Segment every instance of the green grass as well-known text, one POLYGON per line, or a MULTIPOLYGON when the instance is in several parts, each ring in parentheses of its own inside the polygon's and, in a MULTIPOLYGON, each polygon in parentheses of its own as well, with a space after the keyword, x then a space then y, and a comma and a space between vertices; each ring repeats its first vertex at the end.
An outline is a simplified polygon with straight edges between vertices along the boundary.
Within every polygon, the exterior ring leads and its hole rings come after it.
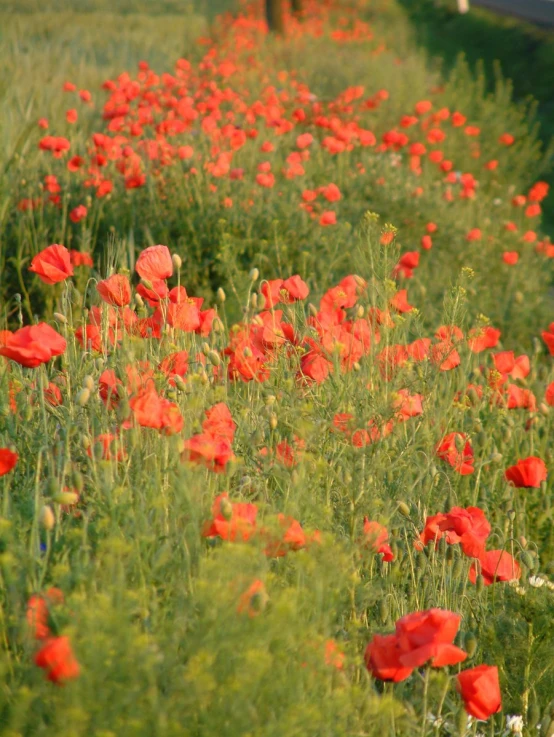
MULTIPOLYGON (((47 320, 68 341, 63 355, 32 369, 0 356, 0 448, 14 447, 20 460, 0 481, 0 732, 8 737, 339 737, 506 735, 506 715, 522 714, 525 737, 549 735, 554 677, 551 612, 554 585, 553 468, 552 359, 541 336, 552 320, 551 260, 534 247, 545 238, 540 216, 529 218, 513 200, 547 172, 550 155, 539 138, 532 107, 512 100, 512 86, 460 61, 439 68, 420 47, 424 18, 410 18, 401 0, 344 4, 297 36, 278 40, 231 29, 232 20, 214 21, 215 4, 77 3, 72 7, 26 2, 0 8, 1 121, 0 125, 0 302, 3 328, 47 320), (110 132, 101 112, 109 93, 100 86, 146 60, 158 74, 173 73, 178 58, 188 58, 193 71, 175 98, 193 97, 199 116, 188 129, 166 140, 195 148, 195 156, 160 169, 144 160, 145 186, 127 190, 117 166, 133 156, 120 156, 102 169, 115 187, 103 200, 59 159, 39 150, 38 118, 49 118, 49 134, 69 137, 72 152, 90 160, 92 134, 110 132), (445 669, 420 668, 397 685, 370 676, 363 653, 374 635, 392 632, 399 617, 436 606, 461 615, 456 644, 469 652, 465 663, 445 669), (155 312, 138 296, 135 266, 141 250, 162 243, 183 262, 168 281, 218 311, 214 329, 202 334, 165 324, 157 338, 121 328, 121 319, 146 320, 155 312), (467 578, 472 562, 457 544, 414 546, 426 519, 455 506, 481 508, 492 526, 486 549, 505 549, 522 565, 518 583, 473 584, 467 578), (456 172, 476 177, 474 197, 462 197, 459 176, 451 182, 425 156, 413 172, 407 148, 378 150, 381 142, 421 100, 462 114, 481 131, 477 140, 447 121, 429 126, 425 112, 406 130, 411 142, 437 149, 426 137, 431 126, 447 133, 440 148, 456 172), (40 646, 26 620, 28 599, 61 588, 64 604, 48 603, 50 634, 67 635, 82 671, 62 689, 47 681, 33 659, 40 646), (482 664, 498 666, 504 711, 484 723, 468 724, 452 680, 458 671, 482 664), (235 423, 231 461, 218 473, 186 454, 188 440, 202 432, 207 410, 224 401, 235 423), (219 107, 240 130, 259 130, 234 152, 231 166, 244 169, 244 179, 214 176, 207 167, 232 144, 202 129, 217 89, 236 96, 219 107), (257 532, 244 542, 204 536, 215 498, 227 491, 232 502, 257 505, 257 532), (53 242, 92 254, 94 267, 79 267, 67 282, 48 286, 28 270, 32 259, 53 242), (323 295, 353 273, 366 282, 331 328, 314 321, 323 295), (301 275, 310 289, 307 299, 264 311, 266 280, 301 275), (514 488, 503 475, 506 469, 529 455, 544 460, 549 478, 531 488, 514 488), (102 303, 96 284, 115 272, 130 279, 132 296, 125 314, 102 303), (358 127, 374 132, 378 144, 329 155, 324 144, 336 116, 336 136, 358 127), (448 433, 464 433, 474 449, 474 472, 463 476, 454 468, 465 443, 458 437, 452 465, 436 449, 448 433), (492 355, 504 350, 529 355, 529 375, 500 379, 492 355), (154 399, 141 413, 145 389, 154 386, 184 426, 169 434, 152 427, 162 415, 154 399), (388 379, 383 373, 387 354, 426 337, 431 348, 421 361, 413 351, 388 379), (269 555, 285 532, 278 514, 298 520, 307 537, 281 556, 269 555), (344 17, 370 23, 373 37, 341 43, 330 36, 344 17), (442 371, 440 326, 457 326, 459 366, 442 371), (385 563, 364 531, 364 518, 386 525, 393 561, 385 563), (302 176, 285 176, 300 132, 314 136, 302 176), (473 353, 469 331, 492 325, 501 331, 498 344, 473 353), (336 184, 341 200, 315 199, 315 217, 302 207, 304 191, 336 184), (100 344, 82 347, 78 331, 94 320, 93 306, 101 311, 100 344), (230 367, 247 365, 254 354, 268 367, 253 381, 240 381, 230 367), (319 383, 307 379, 309 350, 319 350, 329 376, 319 383), (393 275, 399 257, 415 250, 421 258, 412 279, 393 275), (169 377, 162 362, 177 351, 187 351, 187 374, 169 377), (61 186, 59 208, 44 198, 44 176, 56 175, 61 186), (61 89, 66 80, 92 92, 93 108, 61 89), (265 188, 256 183, 259 165, 270 160, 276 185, 265 188), (121 459, 105 457, 99 436, 115 434, 121 459), (389 301, 401 288, 415 309, 398 314, 389 301), (225 78, 211 68, 214 58, 237 63, 238 72, 225 78), (101 388, 109 370, 121 383, 110 403, 101 388), (267 595, 248 597, 249 616, 242 599, 254 581, 263 581, 267 595), (429 222, 437 224, 431 251, 420 247, 429 222), (74 224, 68 214, 79 203, 88 207, 86 219, 74 224), (318 220, 323 209, 337 214, 337 224, 324 228, 318 220), (349 413, 353 435, 336 428, 342 413, 349 413), (67 108, 77 107, 80 121, 71 127, 64 118, 67 108), (349 103, 340 95, 356 85, 365 89, 349 103), (518 265, 503 263, 506 250, 520 253, 518 265), (215 57, 197 39, 212 34, 215 57), (413 416, 398 416, 408 392, 413 416), (372 345, 351 338, 366 326, 372 345), (32 211, 17 206, 27 198, 42 200, 32 211), (516 137, 509 148, 498 142, 504 132, 516 137), (507 402, 506 387, 527 406, 507 402), (274 120, 295 124, 280 135, 274 120), (268 117, 246 116, 244 103, 268 117), (500 163, 494 172, 483 167, 492 158, 500 163), (80 497, 68 510, 68 491, 80 497), (55 386, 62 401, 49 402, 55 386), (478 227, 481 240, 466 237, 478 227)), ((156 133, 148 124, 131 142, 135 153, 156 133)), ((169 96, 163 80, 151 87, 158 103, 169 96)), ((224 505, 220 522, 239 512, 224 505)))

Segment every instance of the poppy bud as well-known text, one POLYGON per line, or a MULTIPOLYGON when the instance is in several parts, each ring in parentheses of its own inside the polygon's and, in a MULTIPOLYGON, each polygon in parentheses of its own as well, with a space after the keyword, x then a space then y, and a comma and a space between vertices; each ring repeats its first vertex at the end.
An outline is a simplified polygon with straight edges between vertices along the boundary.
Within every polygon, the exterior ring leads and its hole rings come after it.
POLYGON ((52 530, 55 525, 55 517, 54 513, 52 509, 49 505, 44 505, 41 509, 39 515, 39 523, 44 529, 48 530, 52 530))
POLYGON ((469 658, 473 657, 476 651, 478 643, 477 639, 472 632, 467 632, 464 638, 464 648, 467 653, 469 658))
POLYGON ((398 504, 398 508, 397 508, 399 513, 408 518, 410 517, 410 509, 409 505, 405 502, 401 500, 398 504))
POLYGON ((207 353, 207 357, 210 362, 213 366, 217 367, 221 365, 221 359, 219 355, 216 351, 211 350, 207 353))
POLYGON ((81 438, 81 442, 84 449, 87 450, 91 445, 91 440, 89 436, 87 435, 82 435, 81 438))
POLYGON ((446 551, 447 551, 448 545, 446 537, 443 536, 439 541, 438 548, 439 553, 441 557, 445 555, 446 551))
POLYGON ((225 292, 222 287, 219 287, 216 294, 218 299, 221 303, 224 303, 226 299, 226 296, 225 292))
POLYGON ((455 444, 456 448, 460 453, 463 452, 467 441, 465 437, 461 436, 460 434, 456 434, 455 437, 455 444))
POLYGON ((209 383, 209 378, 207 373, 203 367, 202 366, 198 373, 199 376, 202 383, 205 384, 209 383))
POLYGON ((26 422, 30 422, 32 419, 33 413, 33 409, 31 405, 28 405, 25 410, 25 418, 26 422))
POLYGON ((506 513, 506 515, 510 521, 513 521, 515 518, 516 514, 514 509, 508 509, 506 513))
POLYGON ((462 576, 464 569, 464 564, 462 559, 458 557, 455 561, 452 568, 452 578, 459 578, 462 576))
POLYGON ((176 253, 175 252, 172 256, 172 263, 176 270, 180 270, 182 266, 182 260, 180 256, 176 253))
POLYGON ((57 493, 59 489, 59 485, 58 481, 54 477, 50 477, 47 482, 46 487, 46 495, 51 496, 57 493))
POLYGON ((59 322, 63 324, 67 324, 68 321, 64 314, 58 312, 54 312, 53 315, 55 319, 59 322))
POLYGON ((95 383, 93 378, 91 375, 87 375, 84 379, 83 384, 84 387, 88 389, 92 392, 94 389, 95 383))
POLYGON ((352 366, 353 370, 357 372, 361 371, 361 364, 360 366, 359 362, 354 362, 352 366))
POLYGON ((224 328, 223 324, 220 319, 215 318, 213 324, 213 330, 216 332, 222 332, 224 328))
POLYGON ((75 470, 71 476, 71 484, 77 491, 79 494, 82 490, 84 485, 82 474, 79 471, 75 470))
POLYGON ((528 543, 527 542, 526 538, 522 535, 521 537, 520 535, 519 541, 523 549, 527 548, 528 543))
POLYGON ((253 354, 251 349, 247 346, 246 346, 243 351, 243 353, 244 357, 248 357, 246 358, 252 357, 253 354))
POLYGON ((527 551, 525 551, 520 554, 519 558, 522 564, 529 570, 534 570, 536 562, 532 555, 527 551))
POLYGON ((253 283, 254 282, 257 281, 259 277, 259 271, 257 268, 253 268, 249 273, 249 277, 253 283))
POLYGON ((205 341, 202 345, 202 353, 205 355, 207 355, 210 350, 211 350, 210 345, 206 342, 205 341))
POLYGON ((269 421, 269 423, 271 430, 275 430, 277 427, 278 423, 278 419, 276 414, 275 413, 271 413, 269 421))
POLYGON ((379 604, 379 615, 383 624, 387 623, 389 615, 389 609, 387 599, 383 597, 379 604))
POLYGON ((60 505, 66 505, 70 506, 75 504, 79 501, 79 496, 76 492, 63 491, 53 496, 52 499, 54 502, 60 505))
POLYGON ((84 407, 88 402, 90 398, 90 390, 87 388, 83 388, 79 393, 77 396, 77 403, 79 406, 84 407))
POLYGON ((494 463, 498 463, 503 460, 501 459, 503 458, 502 454, 496 451, 492 453, 490 457, 490 461, 494 463))
POLYGON ((483 577, 480 573, 476 578, 476 589, 477 593, 481 593, 484 587, 484 579, 483 577))
POLYGON ((518 304, 523 304, 524 300, 524 296, 522 292, 520 291, 516 291, 514 295, 514 301, 518 304))
POLYGON ((317 317, 318 313, 317 307, 311 303, 310 304, 309 302, 308 309, 310 313, 313 317, 317 317))
POLYGON ((252 293, 250 299, 250 307, 253 309, 257 309, 258 305, 258 294, 256 293, 252 293))
POLYGON ((543 414, 544 416, 548 416, 549 412, 549 408, 548 405, 543 402, 539 405, 539 409, 542 415, 543 414))
POLYGON ((265 400, 265 402, 266 406, 270 406, 274 404, 276 400, 276 397, 273 395, 268 395, 265 400))
POLYGON ((143 308, 144 306, 144 302, 140 294, 136 293, 134 296, 135 304, 138 306, 136 307, 143 308))
POLYGON ((456 725, 459 737, 463 737, 466 734, 467 730, 468 715, 463 707, 460 707, 456 715, 456 725))
POLYGON ((220 508, 220 512, 224 519, 229 520, 231 519, 233 512, 233 505, 226 496, 221 499, 220 508))
POLYGON ((365 310, 363 305, 358 305, 356 313, 356 317, 360 319, 363 318, 365 310))
POLYGON ((537 725, 541 716, 539 707, 534 701, 529 707, 527 713, 527 726, 529 730, 533 730, 537 725))
POLYGON ((447 547, 447 548, 445 556, 448 564, 452 564, 455 559, 455 551, 454 546, 451 545, 447 547))

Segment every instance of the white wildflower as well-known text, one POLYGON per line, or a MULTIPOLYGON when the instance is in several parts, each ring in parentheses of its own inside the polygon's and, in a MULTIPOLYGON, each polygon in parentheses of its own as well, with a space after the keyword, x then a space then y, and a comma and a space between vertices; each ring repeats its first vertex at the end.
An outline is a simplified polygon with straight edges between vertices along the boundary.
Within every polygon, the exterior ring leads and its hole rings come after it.
POLYGON ((524 724, 522 715, 508 715, 506 718, 506 727, 509 732, 515 735, 522 735, 524 724))
POLYGON ((537 588, 539 588, 543 586, 546 582, 546 581, 543 577, 539 576, 531 576, 529 579, 529 583, 532 587, 537 588))

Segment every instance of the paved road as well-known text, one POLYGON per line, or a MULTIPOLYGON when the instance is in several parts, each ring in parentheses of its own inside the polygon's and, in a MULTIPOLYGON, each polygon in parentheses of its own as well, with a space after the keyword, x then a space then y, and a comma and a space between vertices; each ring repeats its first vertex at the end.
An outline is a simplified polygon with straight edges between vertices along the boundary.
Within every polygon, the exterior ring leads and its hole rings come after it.
POLYGON ((470 0, 470 4, 485 7, 498 12, 519 17, 528 21, 542 25, 554 27, 554 0, 470 0))

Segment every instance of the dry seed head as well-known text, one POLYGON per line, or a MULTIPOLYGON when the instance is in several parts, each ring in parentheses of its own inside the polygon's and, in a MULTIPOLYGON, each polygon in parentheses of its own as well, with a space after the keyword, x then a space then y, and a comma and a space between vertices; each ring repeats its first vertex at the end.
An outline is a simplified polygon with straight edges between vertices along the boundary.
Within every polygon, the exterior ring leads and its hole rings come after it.
POLYGON ((55 517, 54 513, 52 509, 49 505, 44 505, 41 509, 39 513, 39 523, 44 529, 48 530, 52 530, 55 525, 55 517))

